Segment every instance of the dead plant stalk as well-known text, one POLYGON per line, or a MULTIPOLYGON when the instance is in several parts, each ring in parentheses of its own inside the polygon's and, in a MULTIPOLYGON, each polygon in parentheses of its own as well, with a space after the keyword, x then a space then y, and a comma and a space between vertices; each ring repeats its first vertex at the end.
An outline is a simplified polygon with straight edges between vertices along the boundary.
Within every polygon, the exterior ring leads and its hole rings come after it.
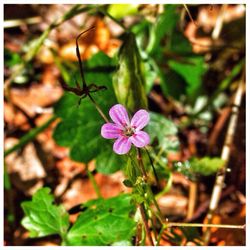
MULTIPOLYGON (((232 113, 230 118, 228 127, 224 144, 221 155, 221 157, 224 161, 224 164, 222 168, 218 170, 215 181, 210 202, 209 209, 208 213, 206 217, 206 222, 207 224, 211 224, 214 214, 215 211, 218 206, 223 186, 224 186, 224 180, 226 175, 230 154, 230 150, 233 140, 233 139, 236 129, 237 122, 239 114, 239 109, 244 91, 245 90, 243 78, 242 78, 238 86, 234 101, 232 108, 232 113)), ((204 232, 203 237, 204 245, 207 245, 209 242, 211 233, 210 228, 206 227, 206 229, 204 232)))

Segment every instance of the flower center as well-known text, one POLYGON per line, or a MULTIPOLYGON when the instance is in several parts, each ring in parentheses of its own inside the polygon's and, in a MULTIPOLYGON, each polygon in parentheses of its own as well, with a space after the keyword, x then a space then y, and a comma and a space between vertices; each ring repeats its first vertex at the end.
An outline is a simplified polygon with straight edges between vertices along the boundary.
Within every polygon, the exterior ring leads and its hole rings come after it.
POLYGON ((128 137, 132 136, 135 132, 135 128, 128 126, 126 126, 123 131, 123 135, 124 135, 128 137))

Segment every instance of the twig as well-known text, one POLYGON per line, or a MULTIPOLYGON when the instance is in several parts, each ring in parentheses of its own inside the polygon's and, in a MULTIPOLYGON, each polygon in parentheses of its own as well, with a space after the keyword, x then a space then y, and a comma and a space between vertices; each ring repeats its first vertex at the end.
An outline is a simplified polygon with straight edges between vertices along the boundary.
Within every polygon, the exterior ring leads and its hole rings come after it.
POLYGON ((5 20, 3 25, 5 30, 7 28, 12 28, 17 27, 23 25, 30 25, 40 23, 42 20, 42 18, 38 16, 34 17, 32 17, 23 19, 19 19, 5 20))
POLYGON ((190 181, 189 191, 188 206, 187 216, 186 218, 187 220, 193 217, 193 215, 195 207, 197 196, 197 182, 195 181, 190 181))
POLYGON ((198 25, 194 20, 186 4, 183 4, 186 11, 190 19, 193 23, 194 25, 198 27, 198 25))
POLYGON ((224 20, 225 14, 227 8, 227 4, 223 4, 221 8, 218 16, 216 20, 216 21, 212 34, 212 38, 213 40, 217 40, 218 39, 221 32, 224 20))
MULTIPOLYGON (((238 86, 238 88, 235 96, 234 103, 232 109, 232 114, 229 123, 225 140, 221 155, 221 157, 224 161, 224 165, 223 166, 217 173, 215 183, 213 188, 212 195, 210 202, 209 209, 207 216, 206 215, 207 223, 209 224, 211 223, 214 213, 218 205, 224 183, 225 176, 228 163, 230 155, 230 148, 232 144, 234 135, 235 133, 239 112, 239 108, 244 91, 244 85, 243 76, 238 86)), ((207 228, 204 233, 203 236, 204 244, 207 245, 210 239, 211 232, 209 228, 207 228)))
POLYGON ((187 223, 171 222, 167 222, 167 227, 201 227, 212 228, 216 227, 216 228, 233 229, 241 229, 245 230, 246 226, 244 225, 239 225, 217 224, 211 224, 195 223, 187 223))
POLYGON ((216 122, 214 127, 212 131, 208 140, 208 144, 207 148, 208 152, 212 152, 212 150, 214 147, 216 143, 218 137, 220 133, 224 127, 224 126, 230 115, 231 111, 231 107, 229 107, 227 106, 220 111, 220 115, 216 122))

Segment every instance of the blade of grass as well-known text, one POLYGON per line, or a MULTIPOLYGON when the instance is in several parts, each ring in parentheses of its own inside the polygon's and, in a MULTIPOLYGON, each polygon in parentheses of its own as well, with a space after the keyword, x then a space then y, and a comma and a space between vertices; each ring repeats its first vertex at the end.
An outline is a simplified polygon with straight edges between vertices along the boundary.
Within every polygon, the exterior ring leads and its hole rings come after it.
POLYGON ((21 138, 17 144, 10 148, 4 151, 4 157, 5 157, 17 150, 21 148, 29 142, 33 140, 36 136, 47 128, 51 123, 57 119, 57 117, 56 116, 52 116, 50 119, 40 126, 35 128, 31 130, 21 138))

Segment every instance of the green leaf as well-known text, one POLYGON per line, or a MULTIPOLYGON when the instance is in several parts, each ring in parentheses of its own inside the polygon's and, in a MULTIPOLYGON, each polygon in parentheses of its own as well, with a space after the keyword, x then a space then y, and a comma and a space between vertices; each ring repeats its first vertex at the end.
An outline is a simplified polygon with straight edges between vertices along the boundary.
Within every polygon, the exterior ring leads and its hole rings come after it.
POLYGON ((115 73, 113 77, 113 85, 118 102, 122 104, 132 113, 136 111, 141 108, 147 108, 147 98, 145 89, 146 83, 144 72, 144 66, 136 41, 135 36, 131 31, 125 35, 124 42, 119 51, 118 58, 118 69, 115 73))
POLYGON ((42 188, 35 193, 32 198, 32 201, 26 201, 21 204, 23 210, 25 215, 21 223, 30 233, 30 237, 40 237, 49 235, 58 234, 63 238, 68 230, 69 224, 69 216, 63 206, 57 206, 53 204, 55 198, 50 193, 50 188, 42 188))
POLYGON ((175 98, 176 99, 180 99, 181 95, 183 95, 186 93, 186 89, 187 85, 185 81, 182 76, 181 76, 173 70, 169 70, 166 72, 160 72, 161 84, 161 88, 163 92, 166 97, 171 96, 175 98))
POLYGON ((152 27, 151 29, 149 39, 150 37, 149 43, 147 48, 147 52, 150 54, 154 53, 155 51, 159 49, 161 40, 165 36, 170 37, 174 29, 179 18, 179 16, 177 12, 176 11, 177 6, 175 5, 164 5, 164 11, 157 19, 155 23, 152 27))
POLYGON ((19 84, 25 84, 31 81, 31 78, 34 77, 33 66, 29 63, 28 62, 24 68, 23 65, 24 62, 20 54, 13 52, 8 49, 5 48, 4 51, 4 62, 5 66, 9 68, 10 73, 14 75, 15 76, 13 80, 14 83, 19 84), (17 72, 18 72, 18 74, 14 73, 17 72))
POLYGON ((188 55, 193 54, 192 51, 192 46, 188 39, 185 37, 183 33, 180 33, 180 31, 175 30, 175 32, 173 32, 170 42, 170 47, 169 49, 171 52, 178 53, 178 55, 188 55))
POLYGON ((4 48, 4 60, 5 66, 10 67, 12 67, 18 64, 22 63, 22 59, 20 55, 18 53, 10 51, 9 49, 4 48))
POLYGON ((190 161, 190 166, 193 172, 206 176, 214 174, 224 165, 224 160, 223 160, 220 158, 215 157, 213 158, 208 157, 204 157, 200 159, 196 158, 192 158, 190 161))
POLYGON ((138 13, 138 10, 139 4, 110 4, 108 8, 108 13, 115 18, 120 19, 124 17, 129 15, 133 15, 138 13))
POLYGON ((205 66, 204 58, 199 56, 194 56, 196 57, 188 57, 187 59, 187 63, 178 62, 174 60, 170 60, 169 59, 168 64, 171 69, 175 71, 179 74, 184 78, 188 85, 186 91, 186 92, 192 102, 196 99, 197 95, 199 92, 202 85, 202 78, 207 69, 206 64, 205 66))
POLYGON ((96 161, 96 165, 97 171, 103 174, 110 174, 115 172, 121 169, 125 166, 126 162, 126 161, 125 157, 115 154, 112 149, 113 148, 112 143, 106 143, 108 142, 104 143, 107 145, 101 153, 97 156, 96 161))
POLYGON ((148 125, 145 130, 149 133, 151 140, 151 144, 156 138, 158 141, 158 143, 167 146, 167 148, 171 148, 171 144, 175 149, 176 144, 175 139, 174 141, 172 137, 176 135, 178 131, 176 125, 170 120, 159 114, 152 112, 150 112, 150 121, 148 125))
POLYGON ((131 218, 130 219, 130 214, 135 212, 135 206, 131 202, 131 195, 125 194, 113 198, 107 199, 99 199, 90 201, 85 204, 86 210, 80 214, 75 223, 69 231, 67 238, 67 244, 75 246, 101 246, 121 244, 122 241, 124 244, 131 245, 131 241, 133 236, 135 235, 136 225, 135 221, 131 218))
POLYGON ((133 187, 133 183, 128 179, 125 179, 123 182, 123 184, 127 187, 131 187, 129 188, 133 187))
MULTIPOLYGON (((121 156, 116 155, 112 150, 112 141, 102 138, 100 133, 102 125, 105 123, 93 105, 88 98, 83 99, 80 106, 78 106, 79 97, 70 93, 66 93, 55 106, 55 113, 62 119, 55 129, 53 136, 58 145, 70 147, 70 156, 73 160, 86 163, 93 159, 97 159, 96 164, 97 170, 103 173, 108 174, 112 173, 122 168, 125 164, 121 156)), ((113 66, 113 62, 109 57, 102 53, 98 53, 93 56, 86 64, 89 70, 85 75, 85 79, 88 84, 93 83, 106 86, 107 90, 92 94, 93 97, 102 108, 105 114, 108 114, 108 110, 117 102, 113 91, 111 74, 112 73, 100 70, 91 71, 90 68, 99 68, 113 66)), ((69 71, 65 79, 71 78, 72 73, 69 71)))

